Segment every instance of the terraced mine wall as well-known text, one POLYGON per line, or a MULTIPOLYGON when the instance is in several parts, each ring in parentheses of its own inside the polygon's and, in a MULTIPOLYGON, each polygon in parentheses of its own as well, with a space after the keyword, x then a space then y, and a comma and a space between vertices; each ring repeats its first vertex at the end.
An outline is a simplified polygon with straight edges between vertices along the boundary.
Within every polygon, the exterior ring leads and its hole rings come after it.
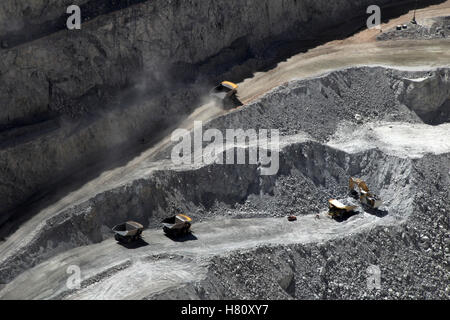
MULTIPOLYGON (((184 115, 190 111, 211 83, 225 77, 231 80, 237 79, 279 59, 280 43, 289 43, 317 36, 336 37, 330 30, 338 30, 340 34, 347 34, 365 25, 367 5, 375 4, 392 6, 393 2, 388 0, 290 1, 119 1, 113 1, 106 5, 104 1, 70 1, 81 6, 84 13, 82 31, 69 31, 65 29, 65 11, 68 1, 7 1, 0 3, 0 15, 2 23, 0 58, 0 172, 0 224, 26 210, 20 206, 41 199, 47 191, 80 179, 81 171, 90 166, 105 166, 118 159, 128 156, 141 146, 144 136, 147 142, 155 140, 166 128, 174 126, 184 115)), ((394 4, 413 3, 396 0, 394 4)))
POLYGON ((275 216, 280 217, 291 211, 300 214, 308 214, 326 209, 328 198, 345 197, 347 193, 346 187, 349 175, 364 176, 367 181, 380 186, 378 191, 389 205, 390 218, 404 219, 410 212, 410 201, 415 195, 408 186, 411 161, 387 156, 376 150, 353 155, 314 143, 300 143, 289 146, 281 152, 281 169, 278 175, 268 178, 260 176, 255 166, 232 165, 211 165, 196 170, 174 171, 170 170, 157 172, 148 179, 142 179, 101 194, 80 205, 72 207, 49 219, 36 227, 37 232, 29 244, 18 249, 16 253, 0 263, 1 276, 0 283, 6 283, 22 271, 68 249, 99 242, 111 236, 109 227, 114 225, 119 221, 131 219, 143 222, 146 227, 158 227, 160 221, 171 212, 176 213, 178 209, 189 213, 197 221, 223 215, 227 212, 233 212, 233 216, 242 218, 275 216), (392 175, 396 177, 396 184, 391 179, 392 175), (370 171, 364 168, 366 166, 371 167, 370 171), (320 160, 323 154, 326 160, 320 160))
MULTIPOLYGON (((408 96, 415 97, 414 91, 424 92, 422 83, 433 83, 447 93, 449 68, 410 72, 378 67, 362 67, 335 71, 317 78, 292 81, 271 91, 259 99, 237 110, 205 123, 205 129, 210 127, 222 130, 229 128, 275 128, 280 130, 282 139, 290 139, 280 152, 280 170, 276 176, 261 176, 257 165, 207 165, 199 167, 175 167, 157 170, 142 178, 125 181, 76 205, 70 205, 32 227, 34 232, 21 239, 20 245, 9 243, 11 250, 0 258, 0 283, 6 283, 25 270, 57 254, 76 247, 100 242, 111 237, 111 226, 126 220, 139 220, 147 227, 157 227, 164 216, 181 211, 187 212, 197 221, 232 215, 241 218, 274 216, 280 217, 292 212, 305 215, 327 210, 327 199, 345 197, 348 192, 348 176, 362 177, 384 201, 387 218, 396 225, 410 218, 417 206, 429 213, 417 199, 425 197, 420 180, 422 176, 435 174, 437 178, 433 183, 442 195, 448 192, 448 154, 436 156, 437 170, 430 164, 430 171, 423 160, 389 154, 373 146, 352 154, 326 144, 337 132, 339 126, 361 126, 354 114, 361 114, 363 123, 378 122, 423 124, 423 120, 403 102, 406 87, 408 96), (411 82, 418 85, 409 87, 411 82)), ((158 158, 162 161, 171 153, 163 151, 158 158)), ((438 197, 439 210, 445 209, 441 202, 438 197)), ((428 104, 432 113, 435 104, 428 104)), ((436 100, 445 105, 446 99, 436 100)))
POLYGON ((449 275, 450 254, 448 249, 450 228, 448 216, 450 178, 447 173, 450 154, 441 155, 430 155, 415 161, 411 167, 410 176, 415 195, 411 203, 411 217, 404 223, 393 226, 375 226, 361 233, 319 243, 287 245, 260 246, 254 249, 231 253, 227 255, 214 258, 209 267, 208 276, 203 280, 189 284, 175 290, 149 295, 149 299, 187 298, 194 299, 362 299, 448 299, 450 295, 448 285, 443 279, 447 279, 449 275), (381 278, 381 290, 370 289, 367 284, 368 270, 372 266, 379 266, 381 278))

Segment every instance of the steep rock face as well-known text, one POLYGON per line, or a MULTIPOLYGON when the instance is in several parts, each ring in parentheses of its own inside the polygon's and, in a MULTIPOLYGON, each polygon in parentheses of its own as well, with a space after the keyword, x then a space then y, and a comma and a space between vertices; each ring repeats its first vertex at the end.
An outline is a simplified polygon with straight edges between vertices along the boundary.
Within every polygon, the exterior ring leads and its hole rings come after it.
MULTIPOLYGON (((12 35, 22 33, 25 40, 30 37, 26 34, 30 32, 36 32, 36 30, 24 30, 31 25, 38 26, 56 19, 66 12, 67 7, 73 4, 80 5, 89 1, 90 0, 38 0, 32 1, 16 0, 3 0, 0 6, 0 38, 3 40, 8 42, 12 35)), ((7 42, 3 46, 9 45, 7 42)))
POLYGON ((450 75, 448 70, 442 69, 435 72, 431 72, 426 76, 418 78, 405 78, 395 84, 395 86, 399 100, 421 117, 424 122, 431 124, 438 124, 450 121, 450 75))
POLYGON ((218 79, 233 66, 244 62, 250 57, 260 57, 263 63, 277 55, 277 43, 309 38, 344 23, 344 29, 348 31, 365 24, 365 8, 372 4, 391 4, 388 0, 290 1, 200 1, 143 1, 111 2, 111 8, 99 0, 71 2, 81 5, 85 21, 81 31, 64 30, 66 2, 43 1, 1 1, 0 15, 14 22, 3 30, 2 39, 20 45, 0 50, 0 100, 2 104, 0 111, 0 160, 1 166, 0 181, 0 223, 12 215, 11 210, 33 196, 42 193, 51 186, 78 169, 97 162, 100 154, 106 158, 122 149, 124 145, 130 147, 144 136, 154 136, 192 109, 196 97, 200 95, 194 85, 218 79), (101 9, 88 11, 93 7, 101 9), (41 31, 35 32, 33 26, 41 31))
MULTIPOLYGON (((44 113, 48 110, 60 113, 60 108, 68 108, 61 113, 82 112, 82 105, 93 103, 88 101, 76 102, 97 89, 118 88, 129 85, 132 80, 137 80, 136 72, 144 73, 147 83, 155 84, 167 79, 167 73, 177 78, 195 73, 200 64, 208 64, 208 59, 214 59, 213 69, 225 69, 250 54, 264 54, 264 50, 270 47, 274 41, 303 39, 344 22, 350 17, 362 17, 357 24, 358 28, 364 21, 365 7, 371 2, 367 0, 351 1, 345 0, 323 3, 319 1, 284 1, 280 2, 228 1, 207 2, 196 0, 192 1, 148 1, 99 17, 92 22, 83 24, 82 31, 70 31, 63 29, 50 37, 2 52, 2 100, 6 106, 0 115, 0 126, 44 113), (233 52, 221 52, 229 47, 233 52), (17 82, 25 84, 18 88, 17 82)), ((389 1, 376 1, 381 4, 389 1)))
POLYGON ((411 164, 409 160, 386 156, 378 151, 370 151, 360 154, 351 155, 316 143, 307 142, 289 145, 280 153, 280 163, 281 169, 277 175, 268 178, 259 175, 256 166, 244 165, 212 165, 193 170, 170 170, 158 171, 145 179, 140 179, 98 195, 84 203, 67 209, 36 226, 32 239, 23 240, 22 244, 29 241, 26 245, 15 249, 14 253, 0 258, 0 283, 6 283, 19 273, 57 254, 76 247, 100 242, 111 236, 110 228, 121 221, 136 220, 142 222, 145 226, 158 227, 160 221, 170 213, 187 212, 196 222, 208 218, 232 214, 237 217, 260 217, 269 216, 282 217, 288 212, 305 215, 324 210, 328 199, 335 197, 346 197, 348 175, 363 176, 368 183, 379 182, 377 193, 382 195, 387 207, 391 218, 404 219, 411 211, 410 199, 414 196, 407 184, 411 164), (397 171, 406 172, 403 176, 396 175, 397 171), (372 172, 366 172, 366 167, 373 168, 372 172), (394 184, 391 176, 398 176, 394 184), (400 189, 402 193, 400 197, 396 191, 400 189))
POLYGON ((287 245, 260 246, 252 250, 236 252, 214 258, 208 268, 208 275, 203 280, 170 290, 150 295, 148 299, 188 298, 193 299, 371 299, 449 299, 450 295, 448 283, 450 258, 449 247, 449 222, 447 209, 449 204, 448 189, 450 179, 447 173, 450 154, 443 155, 429 155, 421 159, 413 161, 409 177, 411 179, 415 195, 410 198, 411 214, 406 222, 390 226, 375 226, 363 232, 319 243, 287 245), (373 267, 378 268, 380 275, 380 288, 369 287, 373 267))
MULTIPOLYGON (((448 169, 449 154, 438 156, 431 155, 414 162, 411 179, 418 182, 415 188, 418 193, 412 198, 413 205, 412 216, 404 223, 389 227, 375 227, 363 233, 318 244, 306 245, 261 247, 248 252, 241 252, 218 258, 213 262, 207 280, 177 290, 179 296, 204 299, 336 299, 448 299, 450 295, 448 283, 441 279, 448 279, 450 258, 448 247, 449 232, 448 207, 449 201, 447 188, 449 181, 447 173, 448 169), (367 286, 370 274, 367 269, 372 266, 378 267, 381 273, 381 288, 377 290, 367 286), (436 184, 436 176, 440 177, 436 184)), ((171 292, 151 296, 150 299, 171 297, 171 292)))
MULTIPOLYGON (((367 150, 354 153, 349 153, 323 144, 338 130, 336 123, 344 123, 349 127, 359 125, 353 114, 361 114, 366 121, 376 122, 393 121, 392 114, 396 115, 395 120, 400 122, 421 123, 417 115, 397 101, 393 84, 400 79, 414 79, 428 75, 427 71, 410 72, 376 67, 360 67, 341 70, 313 79, 296 80, 275 89, 249 105, 205 123, 204 130, 211 128, 275 128, 280 129, 282 149, 280 153, 278 174, 271 176, 262 176, 257 165, 237 165, 175 166, 169 160, 164 166, 160 163, 159 170, 148 172, 153 164, 145 161, 119 174, 124 176, 117 185, 109 184, 102 190, 104 183, 94 182, 86 199, 73 198, 57 211, 49 210, 50 215, 39 223, 32 223, 32 232, 21 239, 21 245, 10 242, 12 248, 8 255, 0 253, 0 283, 10 281, 14 275, 56 254, 75 247, 99 242, 110 237, 110 228, 122 221, 133 220, 140 221, 147 227, 157 227, 162 219, 171 213, 186 212, 196 220, 232 215, 241 218, 271 216, 283 217, 290 212, 305 215, 326 210, 329 198, 346 198, 349 176, 361 177, 371 186, 374 193, 380 195, 388 209, 390 218, 404 221, 412 212, 412 205, 416 192, 414 183, 409 183, 414 163, 409 159, 385 154, 373 145, 367 150), (361 104, 360 97, 366 98, 361 104)), ((118 181, 110 177, 109 181, 118 181)), ((449 181, 443 181, 442 186, 449 181)))

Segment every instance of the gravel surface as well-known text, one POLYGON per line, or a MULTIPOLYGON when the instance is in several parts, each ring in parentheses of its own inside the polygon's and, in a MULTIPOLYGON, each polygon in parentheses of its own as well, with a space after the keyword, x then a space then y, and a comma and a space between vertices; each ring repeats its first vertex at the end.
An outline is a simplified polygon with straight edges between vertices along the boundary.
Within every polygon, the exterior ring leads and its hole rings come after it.
POLYGON ((417 24, 410 23, 406 24, 406 30, 402 24, 402 29, 398 31, 397 27, 391 29, 379 35, 377 39, 382 41, 391 40, 401 40, 412 39, 417 40, 442 39, 446 39, 450 38, 450 16, 444 16, 442 17, 437 17, 419 20, 417 24))
POLYGON ((432 148, 437 136, 444 137, 448 130, 445 118, 434 125, 437 116, 448 110, 448 68, 419 71, 403 71, 378 67, 364 67, 335 71, 317 78, 293 81, 273 90, 251 104, 207 122, 204 128, 275 128, 281 131, 280 171, 274 176, 261 176, 257 165, 227 165, 173 166, 166 160, 167 151, 158 150, 160 163, 153 158, 143 159, 110 175, 116 186, 79 203, 54 212, 50 210, 34 217, 39 224, 30 221, 0 245, 0 281, 6 285, 0 291, 1 298, 152 298, 185 298, 340 299, 381 298, 448 299, 449 225, 450 147, 444 143, 432 148), (327 199, 335 197, 345 202, 352 202, 347 190, 348 176, 362 177, 385 204, 376 213, 359 206, 357 214, 341 222, 327 218, 327 199), (109 228, 126 219, 142 221, 149 229, 143 234, 147 244, 131 250, 119 247, 111 237, 109 228), (163 236, 158 223, 163 217, 181 211, 194 217, 194 237, 182 242, 174 242, 163 236), (67 276, 64 265, 78 264, 86 274, 81 290, 71 291, 65 287, 67 276), (381 271, 381 290, 370 291, 367 286, 367 269, 376 265, 381 271), (299 221, 290 224, 285 217, 289 214, 299 215, 299 221), (418 108, 415 99, 418 95, 429 104, 418 108), (408 144, 410 135, 416 137, 420 143, 408 144), (428 131, 418 138, 414 130, 428 131), (371 127, 376 131, 380 134, 367 134, 371 127), (431 99, 437 91, 440 99, 431 99), (423 94, 432 94, 429 100, 423 94))

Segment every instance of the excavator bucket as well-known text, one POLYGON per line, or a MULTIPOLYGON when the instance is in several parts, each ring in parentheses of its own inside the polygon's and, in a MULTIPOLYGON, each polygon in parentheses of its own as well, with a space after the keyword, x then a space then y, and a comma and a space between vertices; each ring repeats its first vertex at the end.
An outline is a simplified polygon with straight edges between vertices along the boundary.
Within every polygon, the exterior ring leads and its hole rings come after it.
POLYGON ((350 190, 355 190, 356 192, 355 188, 356 186, 361 190, 365 191, 367 193, 369 192, 369 188, 368 187, 364 181, 358 178, 354 178, 350 177, 349 182, 349 186, 350 190))
POLYGON ((362 180, 358 178, 352 178, 352 176, 349 180, 349 187, 350 191, 355 195, 358 195, 361 202, 362 203, 369 206, 374 209, 378 209, 382 204, 382 200, 377 196, 369 191, 369 189, 366 183, 362 180), (358 190, 356 188, 357 186, 358 190))

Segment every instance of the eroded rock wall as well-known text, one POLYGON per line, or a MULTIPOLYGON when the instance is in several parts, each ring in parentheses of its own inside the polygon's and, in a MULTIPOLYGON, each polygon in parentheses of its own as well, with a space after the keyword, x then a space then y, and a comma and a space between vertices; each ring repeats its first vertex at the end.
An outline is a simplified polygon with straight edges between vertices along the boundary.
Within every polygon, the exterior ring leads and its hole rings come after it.
POLYGON ((445 69, 441 69, 433 72, 430 72, 423 77, 417 78, 404 78, 396 82, 394 86, 399 100, 416 113, 425 123, 434 124, 439 124, 447 122, 450 120, 450 76, 449 71, 445 69))
POLYGON ((104 7, 101 0, 77 1, 72 3, 100 9, 89 11, 80 31, 71 31, 64 29, 67 1, 1 1, 0 16, 4 30, 0 35, 11 47, 0 49, 0 169, 0 223, 8 219, 19 204, 37 198, 54 185, 70 183, 69 176, 86 167, 108 159, 113 154, 120 154, 124 148, 139 144, 142 137, 152 140, 164 129, 172 125, 195 106, 204 82, 217 81, 236 64, 243 64, 251 57, 259 57, 262 65, 277 55, 277 44, 326 34, 340 26, 347 33, 365 24, 367 6, 372 4, 393 5, 391 0, 356 0, 323 1, 311 0, 257 1, 253 0, 213 1, 191 0, 111 2, 112 7, 104 7))

